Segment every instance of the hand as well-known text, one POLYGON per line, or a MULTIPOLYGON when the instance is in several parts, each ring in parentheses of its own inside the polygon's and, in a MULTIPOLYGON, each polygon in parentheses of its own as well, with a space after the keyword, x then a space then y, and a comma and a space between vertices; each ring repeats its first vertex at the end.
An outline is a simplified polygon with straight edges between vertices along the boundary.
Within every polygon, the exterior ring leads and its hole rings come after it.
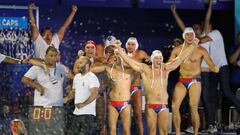
POLYGON ((79 50, 78 53, 78 57, 80 57, 84 55, 84 51, 83 50, 79 50))
POLYGON ((35 8, 35 4, 34 3, 30 3, 28 7, 30 9, 28 10, 33 10, 35 8))
POLYGON ((96 55, 94 54, 88 54, 88 56, 90 60, 92 59, 96 60, 94 59, 97 59, 96 55))
POLYGON ((200 40, 198 38, 194 38, 193 40, 193 44, 191 45, 195 46, 198 46, 198 44, 200 40))
POLYGON ((171 11, 174 12, 176 11, 176 5, 174 4, 173 3, 170 7, 171 11))
POLYGON ((73 12, 77 12, 78 8, 76 5, 72 5, 72 10, 73 12))
POLYGON ((119 51, 121 53, 126 53, 126 50, 123 48, 119 47, 115 49, 114 48, 114 53, 116 56, 119 55, 119 51))
POLYGON ((22 64, 26 64, 29 63, 30 60, 32 56, 30 54, 27 58, 22 60, 22 64))
POLYGON ((41 96, 43 96, 45 92, 44 87, 39 84, 35 87, 38 91, 39 91, 41 96))
POLYGON ((63 98, 63 102, 64 104, 68 103, 69 99, 67 96, 63 98))
POLYGON ((79 109, 84 107, 85 105, 83 103, 79 103, 74 105, 79 109))
POLYGON ((219 69, 216 65, 213 70, 213 72, 218 73, 219 71, 219 69))
MULTIPOLYGON (((117 56, 119 55, 119 47, 118 49, 114 49, 114 55, 117 56)), ((120 49, 121 49, 121 48, 120 47, 120 49)))
POLYGON ((147 63, 151 62, 151 58, 150 57, 146 59, 145 58, 145 62, 149 62, 147 63))

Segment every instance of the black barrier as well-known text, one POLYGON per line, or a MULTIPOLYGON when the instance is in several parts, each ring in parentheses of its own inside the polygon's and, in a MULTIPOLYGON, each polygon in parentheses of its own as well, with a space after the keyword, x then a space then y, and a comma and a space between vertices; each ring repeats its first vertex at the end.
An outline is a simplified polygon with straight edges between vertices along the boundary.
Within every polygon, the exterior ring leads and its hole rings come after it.
POLYGON ((29 131, 29 135, 64 135, 65 122, 64 121, 64 108, 62 107, 47 107, 31 106, 29 110, 29 125, 28 129, 29 131))

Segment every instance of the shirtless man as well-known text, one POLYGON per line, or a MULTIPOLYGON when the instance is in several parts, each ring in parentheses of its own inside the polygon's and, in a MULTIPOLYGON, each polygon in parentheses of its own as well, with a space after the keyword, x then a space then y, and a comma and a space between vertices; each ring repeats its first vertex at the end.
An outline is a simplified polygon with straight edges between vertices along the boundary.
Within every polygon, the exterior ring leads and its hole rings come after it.
MULTIPOLYGON (((190 47, 186 50, 177 58, 173 61, 168 63, 163 63, 163 58, 162 53, 158 50, 153 51, 152 55, 151 56, 152 66, 147 65, 134 60, 129 57, 119 48, 115 50, 132 68, 140 73, 143 80, 145 92, 146 100, 146 115, 148 127, 149 135, 156 135, 156 125, 157 125, 161 135, 167 135, 168 133, 169 112, 168 107, 168 103, 167 82, 169 73, 180 65, 183 59, 184 59, 189 55, 190 55, 194 48, 194 46, 188 46, 190 47)), ((198 42, 196 38, 196 43, 195 41, 194 45, 197 45, 198 42)))
MULTIPOLYGON (((138 132, 139 135, 143 135, 143 131, 142 116, 142 103, 141 98, 142 100, 142 94, 140 78, 140 74, 139 74, 131 86, 130 93, 131 91, 131 98, 133 110, 135 122, 137 124, 138 132)), ((129 37, 126 43, 126 48, 128 56, 130 56, 130 57, 138 62, 142 62, 148 60, 149 58, 149 57, 146 52, 142 50, 138 50, 139 45, 137 39, 134 37, 129 37)))
MULTIPOLYGON (((216 102, 215 98, 213 98, 216 94, 216 90, 213 88, 212 87, 214 83, 211 80, 212 73, 207 63, 203 60, 201 63, 201 82, 202 94, 201 98, 203 102, 205 113, 207 125, 207 131, 211 133, 213 133, 217 131, 217 129, 215 123, 215 117, 212 116, 215 114, 214 108, 216 108, 215 101, 216 102)), ((197 38, 199 38, 200 42, 200 45, 204 48, 209 52, 210 52, 210 47, 212 43, 206 38, 208 33, 210 32, 209 29, 212 11, 211 9, 212 5, 212 0, 208 0, 209 3, 208 6, 204 21, 204 27, 203 24, 197 23, 193 24, 193 28, 197 38)), ((183 20, 181 19, 176 10, 176 5, 172 5, 171 8, 172 13, 178 25, 183 32, 186 27, 183 20)), ((213 60, 214 61, 215 60, 211 57, 213 60)), ((216 80, 216 78, 213 79, 216 80)))
POLYGON ((130 88, 133 77, 132 74, 135 74, 134 73, 132 69, 128 67, 124 67, 123 62, 120 58, 113 54, 109 55, 109 54, 114 52, 114 45, 117 44, 114 40, 109 41, 111 42, 106 43, 105 48, 109 56, 107 63, 97 66, 93 66, 91 70, 93 72, 97 73, 105 71, 107 72, 107 75, 110 80, 111 90, 109 94, 108 113, 108 117, 109 131, 110 135, 116 135, 116 128, 119 115, 120 115, 123 125, 123 134, 126 135, 130 135, 131 116, 130 111, 131 113, 131 108, 130 101, 131 95, 129 90, 130 88))
MULTIPOLYGON (((173 121, 176 133, 176 135, 180 135, 180 126, 181 122, 179 108, 181 104, 182 101, 188 92, 190 100, 189 102, 192 121, 194 129, 194 135, 198 134, 199 125, 199 121, 198 106, 201 93, 201 79, 200 77, 201 67, 200 67, 202 59, 203 58, 209 66, 212 71, 214 72, 218 72, 219 71, 218 67, 214 64, 207 52, 203 47, 199 46, 194 49, 194 50, 192 54, 180 65, 180 76, 179 81, 176 85, 175 88, 173 95, 172 106, 173 117, 173 121)), ((192 44, 194 37, 195 39, 195 34, 192 28, 188 27, 184 29, 183 36, 184 42, 183 44, 179 46, 174 48, 169 59, 169 61, 171 61, 179 55, 181 55, 186 48, 187 47, 192 44)))

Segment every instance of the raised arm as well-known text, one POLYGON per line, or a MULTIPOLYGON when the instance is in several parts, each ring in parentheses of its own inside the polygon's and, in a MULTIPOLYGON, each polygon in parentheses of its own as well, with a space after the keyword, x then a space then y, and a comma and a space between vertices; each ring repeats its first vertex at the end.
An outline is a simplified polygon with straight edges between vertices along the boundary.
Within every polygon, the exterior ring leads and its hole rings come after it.
POLYGON ((150 57, 145 51, 141 50, 140 49, 140 54, 143 58, 144 59, 150 59, 150 57))
POLYGON ((35 4, 34 3, 30 3, 32 4, 29 4, 28 8, 29 12, 29 21, 31 32, 31 38, 34 42, 36 40, 39 34, 39 31, 36 25, 36 22, 34 17, 33 10, 35 8, 35 4))
POLYGON ((231 54, 229 58, 229 62, 233 65, 236 65, 237 63, 238 58, 240 54, 240 47, 238 47, 236 51, 232 54, 231 54))
POLYGON ((30 58, 28 63, 32 64, 33 65, 38 66, 44 69, 45 73, 49 74, 48 73, 50 72, 49 69, 45 63, 45 61, 39 58, 30 58))
POLYGON ((140 50, 140 55, 142 56, 142 60, 146 60, 144 61, 148 62, 150 61, 150 56, 145 52, 146 51, 140 50))
POLYGON ((127 64, 129 64, 135 71, 139 72, 143 72, 143 68, 144 64, 142 63, 140 63, 134 60, 128 56, 127 55, 123 50, 123 49, 119 47, 118 49, 115 49, 115 52, 119 54, 127 64))
POLYGON ((74 64, 73 69, 73 73, 75 76, 78 72, 78 68, 79 62, 78 60, 80 59, 77 59, 74 64))
POLYGON ((76 5, 72 5, 71 12, 67 18, 64 22, 63 24, 59 29, 57 33, 58 36, 60 41, 62 41, 64 36, 64 34, 66 30, 71 23, 76 13, 78 8, 77 7, 76 5))
POLYGON ((219 68, 215 65, 208 53, 203 47, 199 47, 199 49, 203 56, 203 58, 210 68, 212 72, 218 73, 219 72, 219 68))
POLYGON ((91 66, 90 68, 91 72, 96 73, 100 73, 104 71, 106 71, 106 69, 105 65, 100 65, 96 66, 91 66))
POLYGON ((200 37, 200 43, 202 44, 213 40, 207 35, 203 37, 200 37))
POLYGON ((210 32, 209 29, 210 25, 210 21, 212 13, 212 0, 209 0, 209 3, 207 11, 204 22, 204 31, 206 34, 210 32))
POLYGON ((6 56, 4 60, 3 61, 8 63, 15 64, 24 64, 23 61, 23 60, 12 58, 14 57, 6 56))
POLYGON ((176 10, 176 5, 174 4, 173 6, 172 4, 170 8, 173 15, 178 25, 183 32, 186 27, 184 23, 180 17, 179 16, 176 10))
POLYGON ((198 46, 199 40, 196 38, 195 38, 192 45, 189 46, 189 47, 176 57, 174 58, 170 58, 173 59, 169 62, 165 64, 165 68, 170 71, 175 70, 185 59, 191 55, 194 49, 198 46))
POLYGON ((172 61, 176 58, 178 54, 177 53, 178 47, 175 47, 172 51, 170 56, 168 60, 168 62, 172 61))

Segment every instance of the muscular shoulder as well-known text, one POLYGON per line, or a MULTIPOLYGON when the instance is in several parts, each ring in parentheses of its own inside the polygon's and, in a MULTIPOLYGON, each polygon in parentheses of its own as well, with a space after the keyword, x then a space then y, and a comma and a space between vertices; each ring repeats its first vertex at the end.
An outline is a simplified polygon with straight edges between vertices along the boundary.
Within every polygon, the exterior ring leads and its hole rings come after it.
POLYGON ((137 58, 140 59, 145 59, 149 58, 148 54, 143 50, 137 50, 136 55, 137 58))
POLYGON ((198 46, 197 49, 199 51, 202 53, 208 52, 207 51, 204 47, 200 46, 198 46))
POLYGON ((204 56, 208 54, 208 51, 204 48, 200 46, 197 47, 195 52, 201 55, 202 56, 204 56))

